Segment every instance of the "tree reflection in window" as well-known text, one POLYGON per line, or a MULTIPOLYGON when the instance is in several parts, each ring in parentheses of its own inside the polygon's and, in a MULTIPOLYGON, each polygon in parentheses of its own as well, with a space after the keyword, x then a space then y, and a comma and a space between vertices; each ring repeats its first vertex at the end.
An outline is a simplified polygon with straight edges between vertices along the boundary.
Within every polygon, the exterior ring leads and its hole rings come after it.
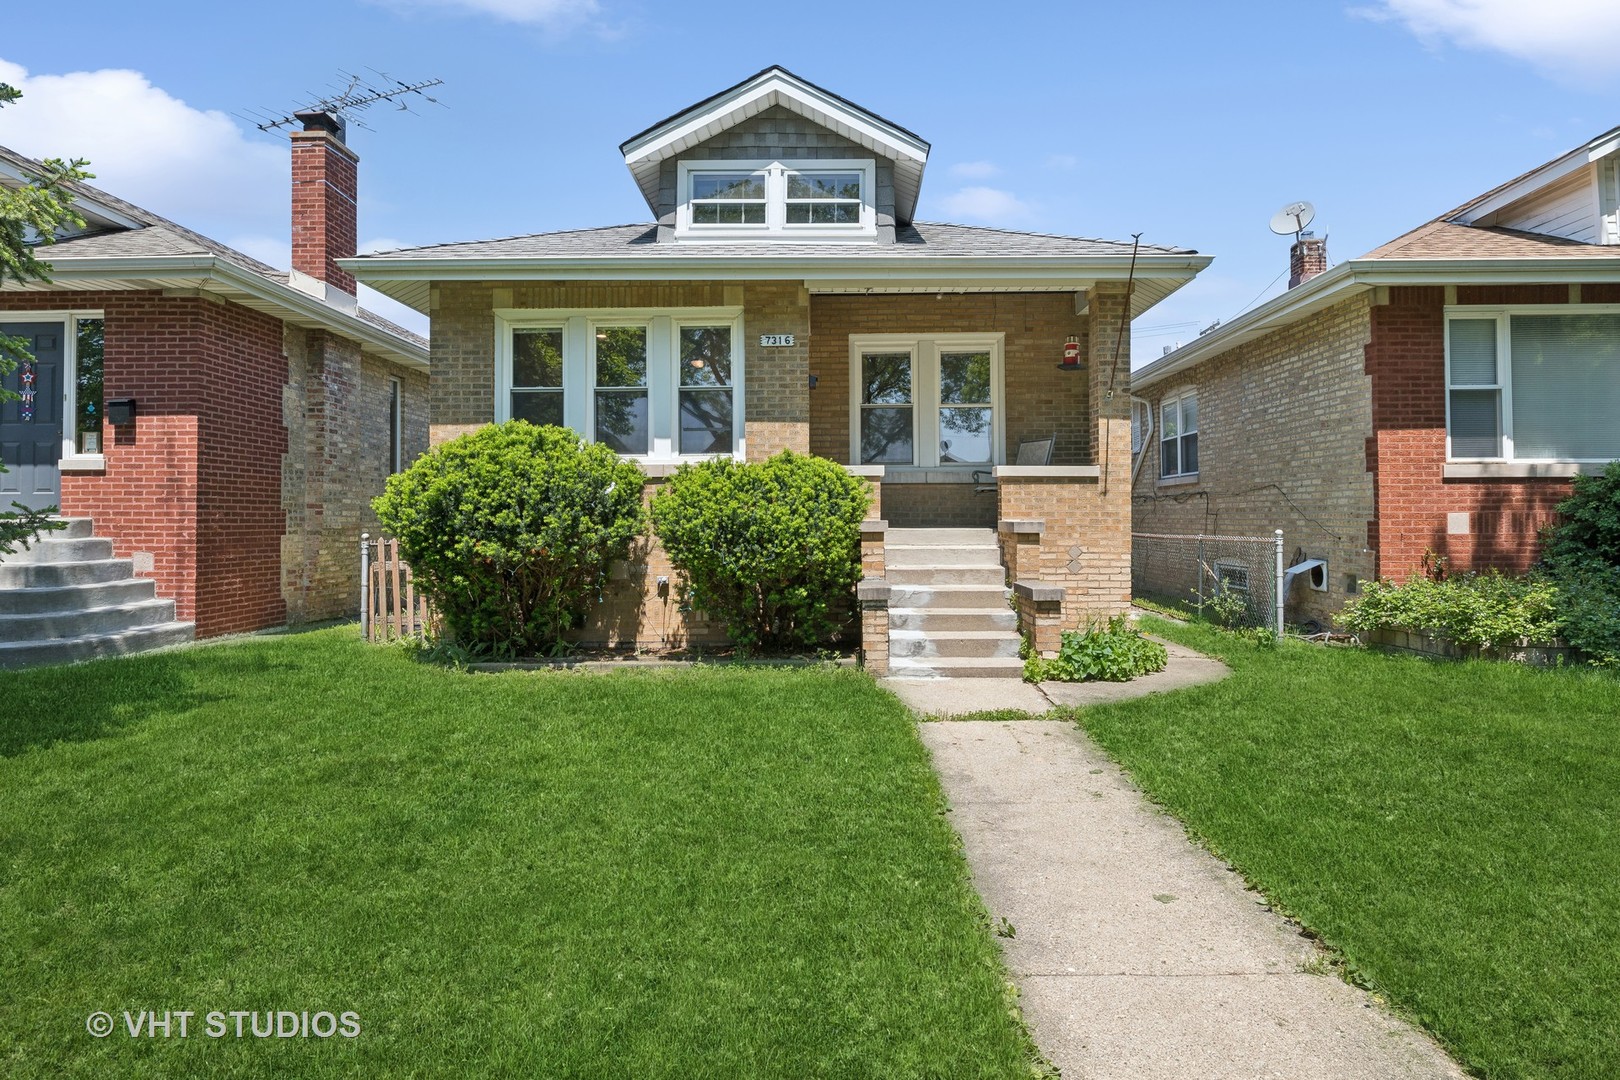
POLYGON ((680 328, 679 388, 680 438, 679 453, 684 454, 712 454, 731 453, 734 445, 734 397, 732 363, 732 332, 729 326, 688 327, 680 328))
POLYGON ((895 353, 869 353, 862 356, 861 432, 861 461, 867 464, 909 464, 914 461, 912 391, 912 358, 909 352, 895 353))
POLYGON ((643 326, 602 326, 595 329, 596 387, 595 439, 621 454, 645 454, 650 450, 647 378, 647 328, 643 326))
POLYGON ((100 441, 104 408, 104 321, 100 319, 83 319, 76 322, 75 448, 80 452, 92 453, 101 451, 100 441))
POLYGON ((939 427, 941 463, 987 463, 991 461, 991 360, 989 351, 959 353, 941 352, 940 357, 940 412, 939 427))

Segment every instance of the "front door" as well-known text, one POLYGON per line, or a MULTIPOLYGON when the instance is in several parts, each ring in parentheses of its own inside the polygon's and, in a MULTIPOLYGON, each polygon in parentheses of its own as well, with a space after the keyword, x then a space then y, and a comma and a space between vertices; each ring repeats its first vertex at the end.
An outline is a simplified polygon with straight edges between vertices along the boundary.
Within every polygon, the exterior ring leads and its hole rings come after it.
POLYGON ((20 396, 0 401, 0 461, 7 471, 0 474, 0 508, 9 509, 13 501, 31 509, 44 509, 60 505, 60 457, 63 439, 63 389, 64 329, 61 323, 0 323, 0 334, 22 339, 33 354, 33 360, 20 363, 0 380, 0 386, 20 396))

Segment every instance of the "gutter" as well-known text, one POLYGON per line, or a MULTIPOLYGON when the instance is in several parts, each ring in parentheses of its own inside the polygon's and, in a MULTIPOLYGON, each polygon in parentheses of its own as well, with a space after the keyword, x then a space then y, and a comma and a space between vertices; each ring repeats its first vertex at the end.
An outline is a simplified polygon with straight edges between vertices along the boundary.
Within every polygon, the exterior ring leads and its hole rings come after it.
POLYGON ((1320 309, 1376 287, 1511 284, 1608 283, 1620 281, 1620 255, 1571 258, 1440 260, 1361 259, 1348 261, 1271 300, 1132 374, 1132 390, 1141 390, 1184 371, 1202 361, 1300 319, 1320 309))
POLYGON ((217 281, 235 290, 274 305, 294 315, 314 321, 406 365, 424 371, 428 369, 428 352, 358 317, 305 294, 210 254, 202 255, 163 256, 149 259, 122 257, 56 259, 51 262, 52 283, 92 283, 99 280, 137 278, 156 282, 173 281, 177 287, 196 287, 199 279, 217 281))
MULTIPOLYGON (((461 259, 457 258, 395 258, 368 256, 338 260, 338 264, 362 280, 521 280, 604 277, 654 280, 697 277, 739 280, 782 278, 817 280, 858 278, 872 273, 906 271, 918 278, 966 277, 986 271, 1004 275, 1011 271, 1058 273, 1068 277, 1099 277, 1099 272, 1115 274, 1122 281, 1130 271, 1130 256, 1061 256, 929 255, 848 257, 830 254, 779 256, 538 257, 461 259)), ((1138 258, 1137 276, 1155 279, 1190 277, 1208 266, 1213 257, 1197 255, 1146 255, 1138 258)))

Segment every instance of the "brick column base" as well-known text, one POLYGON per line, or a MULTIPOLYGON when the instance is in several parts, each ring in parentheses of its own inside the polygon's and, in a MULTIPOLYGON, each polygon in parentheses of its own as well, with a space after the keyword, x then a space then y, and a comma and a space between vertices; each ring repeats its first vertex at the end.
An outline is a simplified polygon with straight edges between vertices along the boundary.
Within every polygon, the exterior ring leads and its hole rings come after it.
POLYGON ((887 676, 889 669, 889 616, 890 586, 882 577, 865 579, 858 584, 858 599, 861 621, 861 663, 874 676, 887 676))
POLYGON ((1063 603, 1065 590, 1061 586, 1043 585, 1034 581, 1016 581, 1013 588, 1020 633, 1027 635, 1031 646, 1040 657, 1048 658, 1055 657, 1061 645, 1061 635, 1063 628, 1063 603))
POLYGON ((885 534, 889 526, 887 521, 879 519, 868 519, 861 523, 861 560, 863 579, 880 579, 884 577, 886 568, 885 549, 885 534))

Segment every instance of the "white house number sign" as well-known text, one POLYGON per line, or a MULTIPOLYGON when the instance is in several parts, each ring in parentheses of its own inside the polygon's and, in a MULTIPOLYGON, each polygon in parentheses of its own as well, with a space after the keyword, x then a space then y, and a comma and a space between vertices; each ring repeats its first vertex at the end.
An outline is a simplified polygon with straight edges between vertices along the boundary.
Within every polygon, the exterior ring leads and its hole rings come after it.
POLYGON ((760 347, 790 347, 794 345, 795 339, 793 334, 761 334, 760 341, 760 347))

